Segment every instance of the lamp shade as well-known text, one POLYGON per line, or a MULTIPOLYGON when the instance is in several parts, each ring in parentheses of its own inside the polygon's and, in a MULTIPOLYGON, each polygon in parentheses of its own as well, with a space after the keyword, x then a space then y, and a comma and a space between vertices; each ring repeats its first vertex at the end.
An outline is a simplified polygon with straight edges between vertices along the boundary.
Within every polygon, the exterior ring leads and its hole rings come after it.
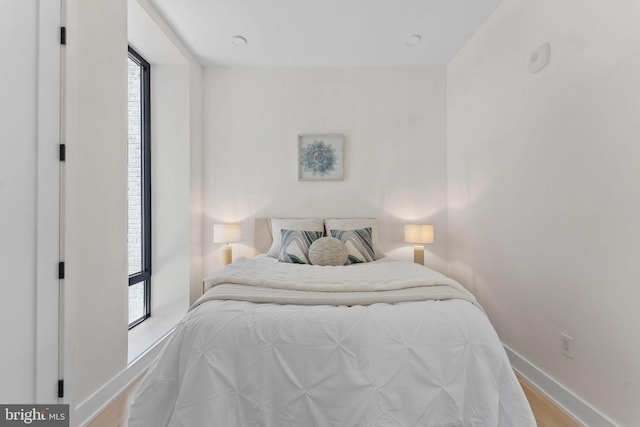
POLYGON ((241 240, 242 233, 240 224, 214 224, 213 233, 213 243, 223 243, 236 242, 241 240))
POLYGON ((414 224, 407 224, 404 228, 404 238, 405 242, 417 244, 426 244, 434 242, 434 225, 414 224))

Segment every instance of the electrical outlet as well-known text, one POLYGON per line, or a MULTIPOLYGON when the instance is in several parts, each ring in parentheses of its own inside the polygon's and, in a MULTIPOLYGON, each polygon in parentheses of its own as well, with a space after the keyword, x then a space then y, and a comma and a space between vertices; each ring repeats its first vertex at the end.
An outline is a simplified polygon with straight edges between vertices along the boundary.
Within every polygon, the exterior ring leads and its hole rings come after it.
POLYGON ((574 347, 574 343, 573 338, 563 333, 561 333, 561 350, 564 355, 569 358, 573 359, 575 358, 574 347))

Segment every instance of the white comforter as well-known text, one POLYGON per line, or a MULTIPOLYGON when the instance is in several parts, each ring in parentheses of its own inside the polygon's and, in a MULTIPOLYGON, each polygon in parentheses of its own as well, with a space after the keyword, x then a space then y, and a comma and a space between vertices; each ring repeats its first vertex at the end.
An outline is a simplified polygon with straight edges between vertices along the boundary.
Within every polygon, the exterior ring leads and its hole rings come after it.
POLYGON ((475 297, 457 282, 437 272, 414 263, 391 261, 384 259, 374 262, 344 266, 319 266, 294 264, 278 262, 266 256, 260 256, 255 259, 241 258, 217 274, 206 279, 205 286, 209 291, 193 304, 192 309, 209 300, 236 300, 256 302, 270 302, 282 304, 317 305, 368 305, 376 303, 390 303, 412 301, 462 299, 477 305, 475 297))
MULTIPOLYGON (((536 426, 531 411, 495 332, 484 313, 469 301, 454 299, 356 305, 296 305, 213 299, 198 304, 179 324, 138 388, 131 409, 129 427, 145 426, 226 427, 243 426, 286 427, 336 426, 536 426)), ((425 279, 428 286, 438 285, 429 280, 426 273, 425 279)), ((262 265, 258 259, 251 268, 262 265)), ((222 274, 235 273, 235 267, 222 274)), ((412 278, 415 287, 421 286, 412 278)), ((387 292, 381 287, 376 292, 387 292)))

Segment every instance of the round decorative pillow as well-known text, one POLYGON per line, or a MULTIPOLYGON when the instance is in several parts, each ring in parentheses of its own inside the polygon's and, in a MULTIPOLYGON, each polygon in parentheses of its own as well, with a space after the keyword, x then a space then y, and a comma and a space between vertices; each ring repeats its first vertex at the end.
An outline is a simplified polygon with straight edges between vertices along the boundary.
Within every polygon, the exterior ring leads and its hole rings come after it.
POLYGON ((313 242, 309 249, 309 258, 311 264, 325 266, 339 266, 343 265, 347 262, 348 252, 346 245, 339 239, 331 237, 323 237, 313 242))

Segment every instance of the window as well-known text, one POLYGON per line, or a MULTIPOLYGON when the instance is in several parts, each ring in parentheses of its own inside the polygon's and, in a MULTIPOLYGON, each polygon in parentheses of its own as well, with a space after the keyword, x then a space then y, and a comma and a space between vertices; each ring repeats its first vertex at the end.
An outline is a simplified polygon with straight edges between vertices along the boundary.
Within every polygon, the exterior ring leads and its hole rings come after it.
POLYGON ((150 161, 150 64, 129 46, 128 65, 128 271, 129 275, 128 292, 128 320, 130 329, 150 317, 151 248, 151 184, 150 161))

